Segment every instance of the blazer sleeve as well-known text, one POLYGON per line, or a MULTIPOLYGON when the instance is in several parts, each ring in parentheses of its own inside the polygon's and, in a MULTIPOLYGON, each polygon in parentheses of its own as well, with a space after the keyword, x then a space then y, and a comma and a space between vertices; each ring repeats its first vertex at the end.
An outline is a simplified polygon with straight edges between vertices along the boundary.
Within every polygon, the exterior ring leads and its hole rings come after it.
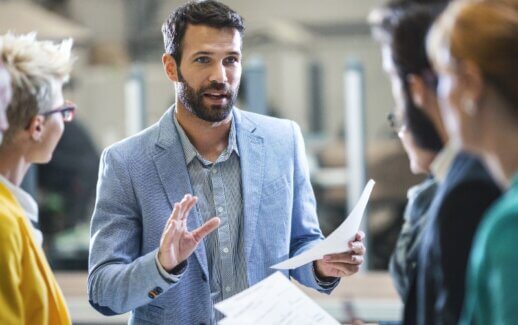
POLYGON ((499 195, 500 191, 494 184, 488 180, 474 180, 463 184, 454 189, 448 197, 441 210, 439 237, 441 270, 440 274, 442 278, 440 291, 434 311, 447 323, 458 323, 464 300, 465 284, 467 265, 474 235, 484 213, 499 195))
POLYGON ((101 157, 96 201, 91 224, 91 236, 89 261, 88 292, 90 304, 100 312, 106 315, 121 314, 146 304, 156 297, 148 293, 153 290, 157 293, 165 292, 175 284, 163 278, 160 274, 155 261, 156 250, 140 257, 140 251, 142 236, 142 224, 139 206, 133 188, 130 175, 128 171, 128 160, 114 148, 105 150, 101 157))
POLYGON ((0 211, 0 268, 1 272, 0 291, 0 324, 22 324, 26 323, 25 316, 25 308, 23 298, 20 289, 22 274, 22 258, 23 242, 20 230, 15 220, 4 218, 0 211))
MULTIPOLYGON (((293 197, 293 209, 290 245, 290 257, 295 256, 312 247, 322 240, 323 236, 320 229, 316 209, 316 201, 310 181, 310 179, 303 139, 300 129, 296 123, 292 122, 294 154, 293 197)), ((338 285, 339 279, 330 285, 322 285, 317 281, 312 262, 298 268, 291 270, 290 275, 303 285, 314 288, 325 293, 331 293, 332 289, 338 285)))

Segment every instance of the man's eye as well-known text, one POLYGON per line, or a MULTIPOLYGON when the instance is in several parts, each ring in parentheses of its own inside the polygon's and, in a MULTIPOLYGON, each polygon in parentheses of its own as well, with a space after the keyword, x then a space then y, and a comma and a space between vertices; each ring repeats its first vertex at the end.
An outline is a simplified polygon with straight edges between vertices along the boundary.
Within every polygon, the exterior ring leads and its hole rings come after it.
POLYGON ((195 62, 202 63, 207 63, 209 62, 209 58, 207 57, 199 57, 195 59, 195 62))
POLYGON ((229 57, 225 59, 225 63, 230 64, 238 63, 239 61, 240 60, 236 57, 229 57))

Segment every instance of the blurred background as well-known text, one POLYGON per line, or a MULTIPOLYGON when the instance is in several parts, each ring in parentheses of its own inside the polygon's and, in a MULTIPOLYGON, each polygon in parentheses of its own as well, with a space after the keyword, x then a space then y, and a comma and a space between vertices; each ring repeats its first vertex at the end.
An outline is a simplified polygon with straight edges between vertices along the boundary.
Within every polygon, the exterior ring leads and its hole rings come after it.
MULTIPOLYGON (((347 299, 356 301, 360 313, 373 319, 398 319, 400 304, 386 272, 387 264, 401 226, 407 189, 421 180, 409 173, 408 160, 397 138, 391 130, 386 118, 393 104, 388 81, 383 73, 378 45, 372 40, 366 18, 370 10, 383 2, 379 0, 222 0, 245 18, 243 74, 238 106, 244 109, 296 121, 303 131, 314 190, 317 198, 320 224, 327 235, 343 221, 369 177, 377 181, 362 228, 368 233, 368 262, 364 273, 354 278, 337 301, 318 300, 338 318, 343 317, 342 302, 347 299)), ((23 186, 37 197, 40 207, 40 227, 44 234, 44 248, 66 294, 75 323, 122 322, 125 317, 105 319, 90 309, 85 296, 89 227, 95 194, 99 155, 103 148, 156 122, 174 101, 173 87, 163 72, 161 61, 163 44, 160 26, 172 9, 185 1, 174 0, 0 0, 0 33, 37 31, 39 39, 59 40, 70 36, 75 40, 74 52, 78 59, 64 95, 79 105, 75 121, 69 124, 50 164, 32 169, 23 186)))

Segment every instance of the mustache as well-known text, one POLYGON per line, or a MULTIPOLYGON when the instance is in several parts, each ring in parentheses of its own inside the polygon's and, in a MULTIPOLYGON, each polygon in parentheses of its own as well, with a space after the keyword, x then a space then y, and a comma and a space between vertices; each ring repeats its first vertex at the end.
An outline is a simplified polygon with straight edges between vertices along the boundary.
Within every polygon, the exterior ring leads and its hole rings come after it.
POLYGON ((232 93, 232 91, 229 85, 225 83, 220 83, 215 81, 211 81, 211 82, 208 86, 204 87, 203 87, 198 91, 201 93, 206 92, 211 90, 218 91, 223 91, 227 93, 232 93))

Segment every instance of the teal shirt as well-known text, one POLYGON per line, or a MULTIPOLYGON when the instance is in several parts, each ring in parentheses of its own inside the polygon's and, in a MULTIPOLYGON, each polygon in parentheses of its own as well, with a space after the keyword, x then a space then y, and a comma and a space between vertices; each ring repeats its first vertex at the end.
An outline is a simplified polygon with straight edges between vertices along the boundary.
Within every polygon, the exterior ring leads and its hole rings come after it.
POLYGON ((467 288, 462 324, 518 324, 518 187, 518 172, 514 177, 510 189, 493 206, 486 214, 476 236, 469 264, 467 288))

